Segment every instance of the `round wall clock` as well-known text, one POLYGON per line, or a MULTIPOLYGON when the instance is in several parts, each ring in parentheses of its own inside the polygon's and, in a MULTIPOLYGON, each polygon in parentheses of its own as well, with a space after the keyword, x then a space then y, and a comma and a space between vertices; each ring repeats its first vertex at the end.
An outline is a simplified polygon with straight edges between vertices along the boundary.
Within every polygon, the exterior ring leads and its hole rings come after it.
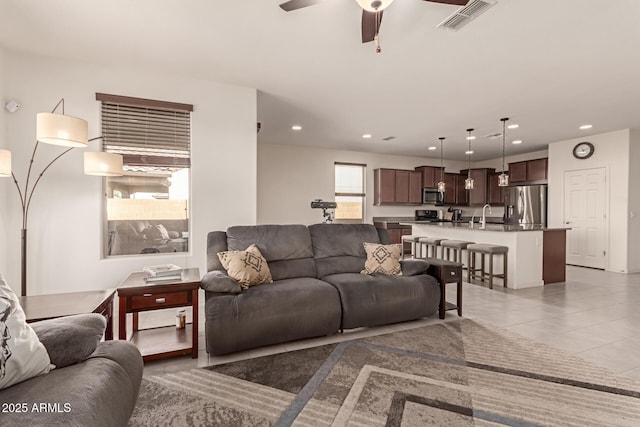
POLYGON ((575 158, 580 159, 586 159, 592 156, 595 150, 594 145, 588 142, 582 142, 575 145, 573 149, 573 154, 575 158))

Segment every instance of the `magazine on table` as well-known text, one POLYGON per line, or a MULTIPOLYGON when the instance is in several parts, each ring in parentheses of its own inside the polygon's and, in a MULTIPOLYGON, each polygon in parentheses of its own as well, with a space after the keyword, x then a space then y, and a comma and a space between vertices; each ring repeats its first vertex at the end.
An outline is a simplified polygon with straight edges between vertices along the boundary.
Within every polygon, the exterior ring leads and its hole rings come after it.
POLYGON ((143 267, 143 271, 147 274, 146 281, 155 281, 170 280, 181 279, 184 270, 183 268, 173 264, 161 264, 163 265, 158 265, 143 267))

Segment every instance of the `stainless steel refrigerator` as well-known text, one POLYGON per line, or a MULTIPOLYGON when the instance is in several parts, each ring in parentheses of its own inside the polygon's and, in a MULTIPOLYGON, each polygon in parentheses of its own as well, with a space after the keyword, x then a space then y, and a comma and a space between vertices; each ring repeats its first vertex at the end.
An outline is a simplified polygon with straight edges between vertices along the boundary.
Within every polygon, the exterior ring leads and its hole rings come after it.
POLYGON ((504 217, 506 224, 537 224, 547 226, 547 185, 528 185, 526 186, 516 186, 507 188, 505 194, 505 208, 504 217))

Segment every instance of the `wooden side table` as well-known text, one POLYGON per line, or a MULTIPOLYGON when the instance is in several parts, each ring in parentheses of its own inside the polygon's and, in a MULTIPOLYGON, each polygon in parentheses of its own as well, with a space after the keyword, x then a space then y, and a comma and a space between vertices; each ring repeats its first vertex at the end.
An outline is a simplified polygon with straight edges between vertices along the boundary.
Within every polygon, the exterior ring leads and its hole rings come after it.
POLYGON ((424 260, 430 263, 428 273, 436 278, 440 286, 441 294, 439 309, 439 319, 445 319, 445 311, 457 309, 458 316, 462 316, 462 270, 463 264, 442 259, 434 258, 427 258, 424 260), (455 305, 446 301, 446 285, 450 283, 457 283, 457 304, 455 305))
POLYGON ((189 354, 194 358, 198 358, 198 293, 200 282, 199 268, 185 269, 181 280, 161 282, 146 282, 147 273, 141 272, 131 273, 121 284, 117 290, 119 298, 119 339, 126 340, 126 313, 132 313, 133 321, 133 333, 131 340, 138 348, 143 356, 144 361, 154 360, 189 354), (177 329, 175 325, 164 327, 139 330, 138 313, 148 311, 169 308, 184 307, 192 306, 192 323, 190 328, 177 329))
POLYGON ((28 296, 23 296, 19 297, 19 302, 25 313, 27 323, 79 314, 94 313, 102 314, 107 319, 107 326, 105 332, 105 340, 113 340, 113 302, 115 294, 115 289, 105 289, 107 290, 86 291, 66 293, 28 296))

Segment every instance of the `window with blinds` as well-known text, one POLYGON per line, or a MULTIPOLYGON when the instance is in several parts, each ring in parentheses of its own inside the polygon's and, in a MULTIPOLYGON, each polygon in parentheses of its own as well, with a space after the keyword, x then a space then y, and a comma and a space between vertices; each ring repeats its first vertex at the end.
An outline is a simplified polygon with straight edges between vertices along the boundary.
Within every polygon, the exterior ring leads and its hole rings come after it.
POLYGON ((365 176, 366 164, 345 163, 335 162, 335 200, 337 203, 337 207, 335 211, 335 218, 345 220, 361 220, 364 218, 365 176))
POLYGON ((97 93, 95 98, 101 102, 102 149, 107 152, 116 153, 123 155, 124 176, 106 178, 106 227, 105 252, 107 256, 143 254, 155 254, 171 252, 187 252, 189 237, 189 202, 190 184, 189 179, 192 105, 97 93))

